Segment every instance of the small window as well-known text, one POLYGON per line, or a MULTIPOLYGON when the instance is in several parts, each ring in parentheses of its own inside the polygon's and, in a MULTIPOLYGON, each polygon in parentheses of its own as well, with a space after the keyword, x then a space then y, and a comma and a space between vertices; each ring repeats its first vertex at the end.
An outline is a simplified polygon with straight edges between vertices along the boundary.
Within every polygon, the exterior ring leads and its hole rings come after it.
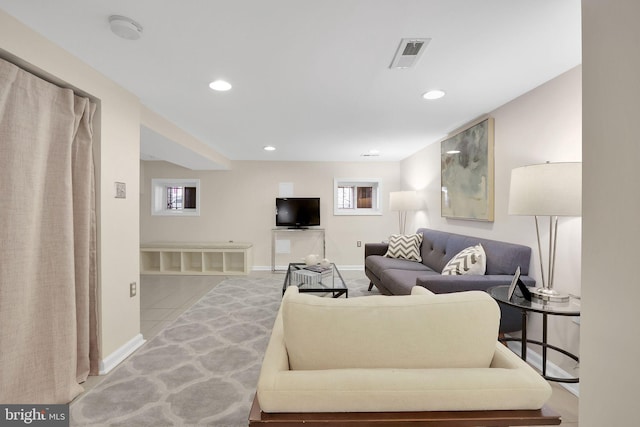
POLYGON ((196 205, 197 191, 196 187, 185 187, 167 186, 167 210, 195 209, 196 205))
POLYGON ((200 193, 199 188, 200 184, 200 180, 178 179, 152 179, 152 215, 199 216, 200 193))
POLYGON ((378 179, 336 179, 334 182, 334 193, 335 197, 334 206, 334 215, 381 215, 379 199, 380 189, 380 183, 378 179))

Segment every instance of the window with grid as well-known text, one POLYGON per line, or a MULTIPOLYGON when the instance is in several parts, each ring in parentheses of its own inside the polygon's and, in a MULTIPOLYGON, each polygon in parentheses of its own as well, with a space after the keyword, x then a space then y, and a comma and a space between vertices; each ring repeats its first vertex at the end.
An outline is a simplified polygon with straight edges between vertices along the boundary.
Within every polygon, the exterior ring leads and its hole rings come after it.
POLYGON ((199 216, 199 180, 181 179, 152 179, 152 215, 174 215, 199 216))
POLYGON ((167 209, 173 210, 177 210, 182 209, 183 193, 183 187, 167 187, 167 209))
POLYGON ((196 198, 197 192, 196 187, 175 187, 167 186, 167 209, 171 210, 192 209, 196 209, 196 198))
POLYGON ((337 201, 338 209, 352 209, 354 206, 354 186, 339 186, 337 191, 338 191, 337 201))
POLYGON ((335 196, 334 211, 334 215, 381 215, 379 203, 379 190, 380 184, 378 179, 365 180, 355 179, 336 179, 334 182, 334 192, 335 196))

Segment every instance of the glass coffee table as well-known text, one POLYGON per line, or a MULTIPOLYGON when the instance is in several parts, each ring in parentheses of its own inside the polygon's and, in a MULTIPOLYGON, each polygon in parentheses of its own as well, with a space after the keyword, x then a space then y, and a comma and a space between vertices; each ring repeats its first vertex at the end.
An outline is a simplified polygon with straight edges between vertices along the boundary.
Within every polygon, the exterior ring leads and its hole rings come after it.
POLYGON ((284 293, 289 286, 297 286, 300 293, 330 293, 334 299, 343 295, 348 299, 348 288, 338 269, 333 262, 328 267, 323 267, 319 265, 309 266, 303 263, 290 263, 287 269, 282 291, 284 293))

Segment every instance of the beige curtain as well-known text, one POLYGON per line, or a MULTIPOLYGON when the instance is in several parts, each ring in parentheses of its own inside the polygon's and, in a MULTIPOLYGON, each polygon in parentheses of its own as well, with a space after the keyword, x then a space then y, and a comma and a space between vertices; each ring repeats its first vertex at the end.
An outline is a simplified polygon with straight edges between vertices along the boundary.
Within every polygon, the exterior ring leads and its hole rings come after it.
POLYGON ((41 404, 68 403, 83 390, 80 385, 90 372, 96 375, 98 357, 96 316, 96 239, 93 160, 92 149, 92 118, 96 107, 89 100, 75 95, 72 90, 60 88, 0 59, 0 403, 41 404))

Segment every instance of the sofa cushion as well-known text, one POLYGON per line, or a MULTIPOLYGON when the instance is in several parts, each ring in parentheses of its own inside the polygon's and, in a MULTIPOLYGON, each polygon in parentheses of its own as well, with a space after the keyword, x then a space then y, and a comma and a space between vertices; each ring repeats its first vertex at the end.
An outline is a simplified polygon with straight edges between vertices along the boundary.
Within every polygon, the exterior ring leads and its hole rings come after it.
POLYGON ((434 293, 425 288, 421 286, 414 286, 411 290, 411 295, 434 295, 434 293))
POLYGON ((381 274, 380 279, 385 285, 388 291, 393 295, 408 295, 413 287, 415 286, 418 278, 429 275, 436 275, 441 276, 437 273, 432 271, 416 270, 408 270, 402 269, 390 268, 384 270, 381 274))
POLYGON ((433 271, 423 264, 419 262, 400 259, 389 258, 384 256, 372 255, 365 258, 365 267, 373 273, 379 279, 384 271, 390 269, 396 269, 420 271, 424 272, 433 271))
POLYGON ((421 262, 422 260, 420 253, 420 248, 423 236, 420 232, 420 234, 405 235, 401 234, 394 234, 390 236, 389 241, 388 249, 385 256, 391 258, 411 260, 421 262))
POLYGON ((463 249, 450 260, 442 271, 442 275, 484 275, 486 270, 486 255, 481 244, 480 244, 463 249))
MULTIPOLYGON (((506 410, 539 409, 551 395, 551 387, 536 371, 505 346, 494 340, 493 358, 489 367, 450 369, 367 369, 358 367, 350 369, 290 370, 290 357, 285 344, 283 315, 284 301, 276 318, 270 340, 265 353, 257 386, 257 396, 262 410, 267 413, 298 412, 389 412, 414 411, 506 410)), ((448 324, 439 322, 434 328, 444 336, 449 335, 448 324)), ((424 288, 414 287, 411 294, 430 294, 424 288)), ((286 297, 298 292, 297 288, 289 287, 286 297)), ((368 322, 369 316, 352 322, 356 324, 368 322)), ((333 353, 323 348, 320 354, 328 356, 333 353)), ((451 279, 455 277, 438 275, 438 279, 451 279)), ((337 330, 346 326, 330 324, 337 330)), ((325 299, 308 295, 309 298, 325 299)), ((357 300, 374 297, 348 299, 357 300)), ((401 297, 386 297, 390 299, 401 297)))
POLYGON ((527 276, 529 269, 531 253, 531 248, 517 244, 444 232, 436 230, 421 228, 416 231, 423 234, 423 243, 421 249, 421 255, 423 264, 440 273, 446 265, 449 260, 463 249, 481 243, 487 258, 486 269, 486 275, 513 275, 519 265, 522 275, 527 276))
POLYGON ((390 368, 409 369, 489 367, 495 350, 500 313, 497 303, 486 293, 477 291, 438 295, 377 296, 343 299, 324 298, 298 293, 298 289, 293 286, 286 291, 282 304, 284 338, 291 370, 343 369, 348 368, 390 368), (438 325, 446 325, 446 331, 438 325))

